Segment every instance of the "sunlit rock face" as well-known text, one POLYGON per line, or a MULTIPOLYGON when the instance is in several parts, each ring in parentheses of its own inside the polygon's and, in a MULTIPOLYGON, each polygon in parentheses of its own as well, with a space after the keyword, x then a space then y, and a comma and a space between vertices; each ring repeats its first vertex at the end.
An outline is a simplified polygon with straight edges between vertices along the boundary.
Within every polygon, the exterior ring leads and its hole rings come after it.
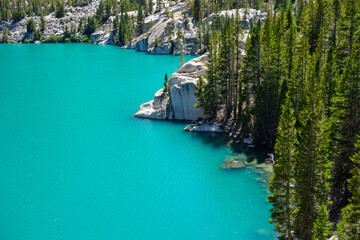
POLYGON ((197 120, 204 117, 203 109, 194 107, 196 100, 194 93, 197 91, 195 86, 200 76, 204 76, 207 68, 205 63, 207 59, 207 55, 204 55, 192 60, 185 64, 169 78, 169 91, 166 93, 161 89, 156 93, 152 101, 142 104, 139 110, 135 115, 135 117, 169 120, 197 120))

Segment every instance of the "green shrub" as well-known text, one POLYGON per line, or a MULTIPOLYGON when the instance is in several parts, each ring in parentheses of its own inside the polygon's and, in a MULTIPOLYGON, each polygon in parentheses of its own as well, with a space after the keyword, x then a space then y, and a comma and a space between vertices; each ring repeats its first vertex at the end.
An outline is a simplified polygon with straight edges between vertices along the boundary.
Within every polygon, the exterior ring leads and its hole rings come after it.
POLYGON ((42 41, 44 43, 58 43, 62 41, 62 36, 58 36, 52 35, 42 41))
POLYGON ((26 24, 26 28, 28 33, 32 33, 36 31, 36 24, 34 20, 33 19, 29 19, 26 24))

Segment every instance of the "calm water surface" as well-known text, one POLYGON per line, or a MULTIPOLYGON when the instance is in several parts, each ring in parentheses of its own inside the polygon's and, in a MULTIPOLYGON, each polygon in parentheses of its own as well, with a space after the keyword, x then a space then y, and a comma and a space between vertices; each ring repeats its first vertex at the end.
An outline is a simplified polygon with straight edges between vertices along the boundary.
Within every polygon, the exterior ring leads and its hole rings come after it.
POLYGON ((228 172, 217 167, 228 156, 233 154, 231 149, 210 135, 183 132, 184 123, 176 123, 132 118, 141 103, 151 100, 155 91, 162 87, 165 72, 170 74, 178 68, 179 58, 170 56, 153 56, 129 50, 122 50, 113 46, 99 46, 87 44, 53 44, 23 45, 0 45, 0 239, 150 239, 194 240, 209 239, 274 239, 272 227, 268 222, 270 205, 266 202, 266 188, 256 180, 259 176, 248 168, 228 172))

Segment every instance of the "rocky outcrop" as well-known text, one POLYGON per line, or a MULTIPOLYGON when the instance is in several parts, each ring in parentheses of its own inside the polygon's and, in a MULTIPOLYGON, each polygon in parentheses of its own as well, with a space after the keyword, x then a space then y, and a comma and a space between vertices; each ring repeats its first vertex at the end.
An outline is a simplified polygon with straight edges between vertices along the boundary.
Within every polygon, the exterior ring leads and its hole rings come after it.
POLYGON ((163 55, 168 54, 179 55, 181 47, 185 55, 188 54, 194 54, 196 51, 195 42, 196 44, 196 30, 191 22, 186 22, 183 18, 182 11, 187 10, 187 4, 183 2, 181 2, 171 5, 167 5, 172 13, 173 17, 170 18, 166 16, 165 11, 149 16, 145 18, 145 28, 147 32, 132 40, 131 44, 126 45, 122 48, 131 49, 136 49, 136 51, 145 52, 155 55, 163 55), (182 39, 178 39, 178 32, 182 34, 182 39))
POLYGON ((207 68, 205 64, 208 55, 204 55, 192 60, 185 64, 169 78, 169 93, 164 93, 163 89, 159 90, 155 95, 154 100, 141 105, 139 110, 135 115, 135 117, 167 120, 197 120, 200 118, 204 118, 203 110, 200 108, 195 108, 196 98, 194 94, 196 90, 195 86, 200 75, 204 75, 207 68))
MULTIPOLYGON (((70 31, 71 24, 77 27, 80 21, 80 19, 94 15, 99 4, 100 0, 94 0, 94 1, 82 7, 66 7, 66 12, 65 16, 61 19, 55 17, 55 13, 52 13, 44 17, 46 24, 46 28, 42 34, 44 38, 54 35, 61 35, 62 37, 66 24, 70 31)), ((2 29, 6 27, 9 31, 9 39, 13 41, 17 42, 24 38, 30 37, 32 36, 27 36, 26 27, 26 22, 32 18, 36 23, 38 27, 40 23, 40 16, 35 16, 33 17, 26 17, 18 22, 11 21, 7 22, 0 22, 0 35, 2 35, 2 29)), ((79 35, 82 33, 78 32, 77 34, 79 35)))
MULTIPOLYGON (((264 22, 266 17, 266 13, 261 12, 260 10, 252 9, 247 9, 243 8, 238 10, 239 17, 241 20, 243 29, 249 30, 251 24, 256 24, 258 20, 260 20, 262 24, 264 22)), ((212 20, 217 16, 223 17, 227 16, 231 16, 235 17, 236 15, 236 9, 231 9, 233 10, 225 10, 218 13, 211 14, 209 17, 210 20, 212 20)))
POLYGON ((136 117, 143 118, 147 118, 163 120, 167 119, 168 113, 168 109, 169 99, 165 92, 164 93, 164 89, 159 89, 161 90, 157 91, 154 97, 154 100, 152 100, 148 102, 141 105, 139 110, 135 115, 136 117))

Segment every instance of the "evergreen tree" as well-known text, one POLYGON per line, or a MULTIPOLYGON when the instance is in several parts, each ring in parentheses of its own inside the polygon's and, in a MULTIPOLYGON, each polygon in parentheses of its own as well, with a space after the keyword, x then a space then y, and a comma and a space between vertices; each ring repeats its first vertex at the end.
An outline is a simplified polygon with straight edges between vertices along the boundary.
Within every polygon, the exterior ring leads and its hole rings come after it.
POLYGON ((149 0, 148 4, 149 14, 152 14, 154 10, 153 8, 154 6, 153 0, 149 0))
POLYGON ((202 17, 202 1, 200 0, 194 0, 193 5, 192 11, 193 17, 196 22, 201 21, 202 17))
POLYGON ((225 24, 222 31, 221 35, 221 39, 219 61, 219 70, 221 93, 222 98, 221 101, 225 104, 225 108, 226 118, 229 119, 233 110, 233 105, 236 104, 237 98, 234 103, 232 96, 234 81, 234 71, 233 73, 234 65, 234 60, 235 55, 234 40, 233 21, 228 17, 226 17, 225 24))
POLYGON ((315 222, 321 223, 323 217, 319 213, 323 204, 328 204, 328 200, 330 169, 330 164, 327 154, 329 139, 327 128, 324 116, 324 112, 322 100, 319 96, 321 96, 321 68, 320 56, 317 52, 313 57, 312 63, 310 67, 310 72, 306 80, 305 97, 304 107, 299 116, 301 124, 299 143, 296 156, 294 169, 295 191, 294 197, 296 206, 294 223, 296 235, 301 239, 311 239, 315 236, 314 231, 315 222))
POLYGON ((40 20, 40 28, 43 32, 46 28, 46 23, 44 18, 43 15, 41 15, 40 20))
POLYGON ((204 81, 203 76, 199 76, 199 80, 197 82, 196 86, 195 86, 197 90, 195 93, 197 104, 194 104, 194 107, 200 107, 204 108, 206 105, 206 100, 204 90, 206 83, 204 81))
POLYGON ((34 20, 33 19, 29 19, 26 24, 26 28, 28 33, 32 33, 35 32, 36 28, 36 24, 34 20))
POLYGON ((141 5, 139 5, 137 19, 137 29, 140 36, 144 31, 144 20, 143 9, 141 5))
POLYGON ((3 43, 7 43, 8 41, 9 31, 6 27, 4 28, 3 29, 3 37, 2 41, 3 43))
POLYGON ((316 240, 327 240, 330 234, 330 230, 332 226, 332 225, 329 221, 329 213, 327 207, 325 203, 322 203, 319 208, 319 211, 318 216, 314 224, 313 235, 314 233, 313 239, 316 240))
POLYGON ((351 178, 350 171, 353 167, 353 163, 349 158, 355 154, 354 145, 356 141, 356 133, 360 132, 360 57, 360 37, 358 37, 348 58, 345 64, 346 66, 343 71, 340 81, 336 90, 336 94, 332 102, 332 114, 331 118, 333 138, 332 143, 333 148, 332 161, 334 162, 333 171, 332 199, 334 203, 333 207, 334 213, 339 213, 341 209, 348 203, 347 201, 351 196, 347 184, 347 179, 351 178))
POLYGON ((359 7, 360 3, 356 0, 343 0, 342 6, 340 13, 340 17, 338 25, 338 37, 339 45, 336 51, 336 67, 338 70, 340 76, 346 64, 346 60, 351 52, 355 38, 356 29, 359 25, 359 19, 357 16, 359 13, 359 7))
POLYGON ((65 16, 65 5, 64 1, 60 1, 60 0, 57 3, 56 12, 55 16, 57 17, 55 18, 61 18, 65 16))
POLYGON ((348 180, 349 188, 352 194, 352 198, 350 200, 350 204, 345 207, 342 211, 342 215, 341 220, 338 225, 338 229, 337 234, 339 240, 345 240, 360 239, 360 137, 358 137, 358 141, 354 148, 358 151, 351 159, 354 165, 354 166, 350 173, 351 173, 352 177, 348 180))
POLYGON ((252 129, 252 125, 251 121, 252 115, 250 103, 252 102, 252 98, 255 98, 256 92, 259 85, 260 87, 261 71, 261 25, 260 21, 258 21, 247 40, 246 47, 246 54, 242 71, 243 74, 242 79, 244 85, 242 94, 239 101, 239 107, 240 113, 239 120, 241 124, 241 133, 244 137, 248 137, 252 129))
POLYGON ((164 92, 168 92, 169 90, 168 75, 169 74, 165 73, 164 82, 164 92))
POLYGON ((278 128, 278 135, 275 146, 276 159, 273 176, 271 177, 269 189, 272 195, 267 199, 272 205, 270 222, 275 224, 275 228, 279 235, 279 239, 292 239, 293 221, 293 211, 294 213, 293 204, 293 189, 294 179, 293 175, 294 169, 295 148, 297 144, 297 134, 295 126, 296 118, 295 120, 294 111, 291 106, 291 99, 288 97, 283 107, 282 116, 278 128))
POLYGON ((204 93, 206 101, 206 105, 204 107, 204 113, 208 119, 213 119, 217 117, 217 113, 219 109, 220 105, 220 97, 218 84, 219 78, 219 72, 217 71, 219 64, 218 36, 218 32, 215 30, 212 34, 210 38, 209 52, 207 65, 208 69, 206 75, 208 82, 204 88, 204 93))
POLYGON ((180 56, 179 69, 183 66, 185 62, 184 55, 183 47, 181 47, 180 56))

